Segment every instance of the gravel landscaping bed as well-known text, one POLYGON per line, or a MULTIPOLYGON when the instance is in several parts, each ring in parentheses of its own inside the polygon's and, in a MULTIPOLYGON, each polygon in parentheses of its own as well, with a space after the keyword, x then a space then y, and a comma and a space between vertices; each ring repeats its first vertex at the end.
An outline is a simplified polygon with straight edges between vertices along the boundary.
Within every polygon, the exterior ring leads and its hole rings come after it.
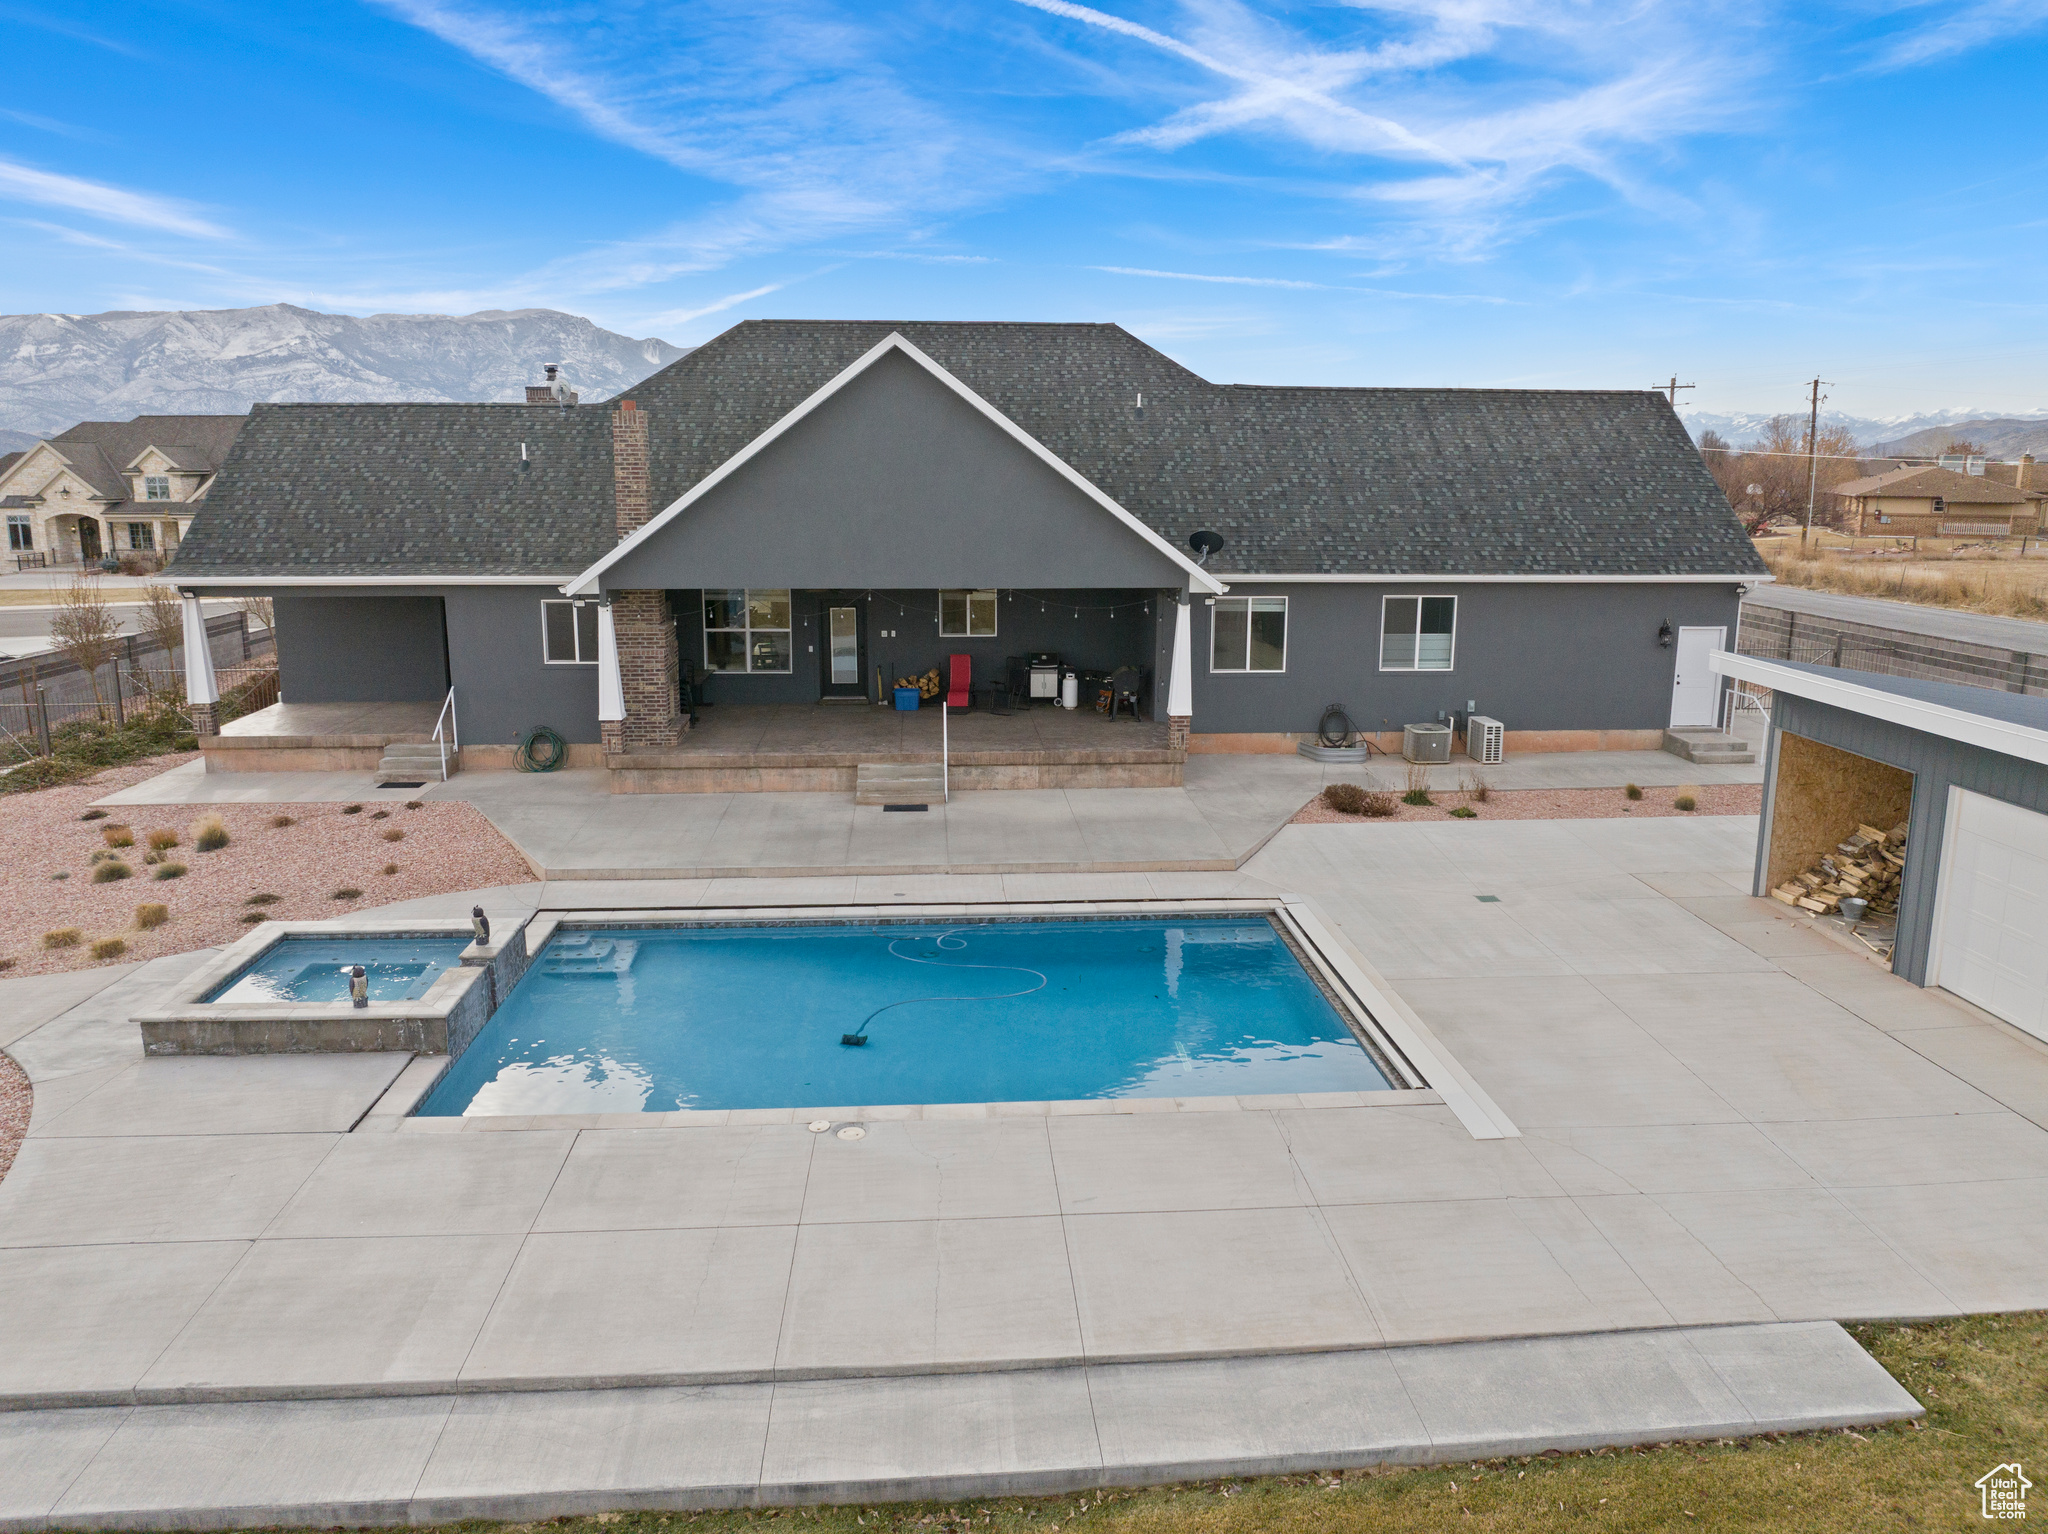
POLYGON ((1693 787, 1645 787, 1640 800, 1631 801, 1622 788, 1491 791, 1483 803, 1467 792, 1435 790, 1433 806, 1399 804, 1394 815, 1379 817, 1345 814, 1331 807, 1319 793, 1291 818, 1294 824, 1358 824, 1465 819, 1450 812, 1469 807, 1473 818, 1501 820, 1615 818, 1626 815, 1647 818, 1692 814, 1715 815, 1752 815, 1760 813, 1761 785, 1724 784, 1693 787), (1694 797, 1696 809, 1681 811, 1673 802, 1683 793, 1694 797))
POLYGON ((32 1086, 26 1074, 6 1053, 0 1053, 0 1179, 4 1179, 27 1131, 32 1106, 32 1086))
POLYGON ((194 758, 185 753, 107 770, 89 781, 11 797, 0 820, 0 979, 125 962, 230 942, 247 930, 246 916, 301 920, 333 917, 377 905, 472 888, 533 881, 528 864, 476 809, 460 802, 366 804, 350 815, 342 803, 117 806, 100 819, 84 820, 92 801, 194 758), (212 852, 196 849, 194 826, 215 817, 228 832, 228 845, 212 852), (95 884, 93 855, 112 850, 131 876, 95 884), (178 842, 154 865, 145 863, 151 831, 175 832, 178 842), (134 845, 109 850, 105 829, 121 825, 132 831, 134 845), (166 906, 161 925, 138 925, 138 906, 166 906), (45 934, 76 932, 69 946, 47 947, 45 934), (183 866, 182 877, 157 878, 168 866, 183 866), (251 906, 256 894, 278 898, 251 906))

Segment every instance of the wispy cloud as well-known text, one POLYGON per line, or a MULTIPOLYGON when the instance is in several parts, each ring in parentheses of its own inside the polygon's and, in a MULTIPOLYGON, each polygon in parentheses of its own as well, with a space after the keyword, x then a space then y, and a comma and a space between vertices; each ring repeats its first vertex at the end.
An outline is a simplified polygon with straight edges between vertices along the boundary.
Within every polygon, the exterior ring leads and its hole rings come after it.
POLYGON ((1879 50, 1870 67, 1877 72, 1891 72, 1961 54, 1990 43, 2009 41, 2020 35, 2048 27, 2048 7, 2035 0, 1978 0, 1974 3, 1948 6, 1910 5, 1906 11, 1913 24, 1887 41, 1879 50))
POLYGON ((767 284, 744 292, 731 294, 699 307, 650 316, 646 324, 660 326, 676 326, 717 313, 721 313, 751 301, 782 290, 791 284, 784 282, 767 284))
POLYGON ((1261 277, 1201 274, 1119 266, 1101 265, 1089 269, 1121 275, 1203 283, 1302 290, 1334 290, 1332 285, 1311 281, 1261 277))
POLYGON ((40 170, 0 158, 0 199, 68 209, 113 223, 208 239, 228 239, 226 230, 198 216, 184 202, 80 178, 40 170))

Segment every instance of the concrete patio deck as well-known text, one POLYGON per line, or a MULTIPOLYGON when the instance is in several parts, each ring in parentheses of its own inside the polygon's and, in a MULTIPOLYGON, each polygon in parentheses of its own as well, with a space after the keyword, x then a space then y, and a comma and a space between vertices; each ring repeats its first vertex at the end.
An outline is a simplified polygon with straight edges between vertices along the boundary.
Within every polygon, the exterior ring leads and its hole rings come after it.
MULTIPOLYGON (((848 793, 615 794, 604 769, 567 769, 546 775, 472 771, 422 789, 381 789, 370 772, 208 772, 194 762, 98 801, 106 805, 239 802, 315 802, 455 798, 475 804, 521 851, 540 876, 552 879, 814 877, 844 874, 1200 872, 1237 869, 1328 783, 1343 781, 1401 788, 1406 764, 1378 759, 1364 768, 1329 766, 1295 756, 1191 756, 1181 788, 1027 789, 956 793, 951 802, 909 815, 856 804, 848 793)), ((1761 782, 1761 766, 1699 766, 1659 750, 1518 756, 1484 774, 1493 789, 1602 787, 1761 782)), ((1453 790, 1477 770, 1469 761, 1430 769, 1434 783, 1453 790)), ((1091 716, 1084 723, 1104 731, 1112 726, 1091 716)))
MULTIPOLYGON (((1950 997, 1912 987, 1744 893, 1754 821, 1726 819, 1288 827, 1236 875, 1016 876, 538 884, 482 893, 487 909, 819 902, 1113 896, 1258 891, 1300 893, 1397 989, 1524 1132, 1518 1140, 1475 1141, 1440 1107, 1227 1107, 1223 1111, 873 1122, 857 1143, 788 1123, 576 1130, 509 1120, 494 1132, 371 1133, 360 1124, 406 1056, 144 1061, 129 1014, 197 957, 113 969, 93 995, 79 976, 0 982, 1 1039, 37 1083, 31 1134, 0 1192, 0 1304, 20 1341, 0 1354, 0 1421, 43 1460, 59 1435, 134 1468, 237 1431, 223 1413, 281 1413, 266 1432, 362 1434, 358 1481, 521 1494, 498 1517, 599 1506, 798 1496, 791 1487, 1021 1489, 1036 1474, 1122 1479, 1248 1462, 1300 1442, 1302 1463, 1355 1463, 1328 1425, 1290 1437, 1284 1354, 1448 1363, 1446 1344, 1558 1338, 1554 1369, 1499 1377, 1499 1440, 1528 1445, 1672 1419, 1595 1366, 1606 1335, 2048 1306, 2048 1049, 1950 997), (1049 1447, 1069 1382, 1171 1367, 1207 1370, 1201 1456, 1129 1444, 1097 1392, 1097 1440, 1049 1447), (496 1421, 564 1422, 561 1457, 519 1471, 494 1447, 479 1478, 421 1476, 420 1412, 452 1433, 470 1410, 496 1421), (791 1402, 782 1448, 742 1472, 676 1466, 710 1401, 791 1402), (633 1421, 672 1451, 663 1463, 604 1461, 605 1424, 633 1421), (444 1396, 513 1388, 556 1387, 496 1408, 444 1396)), ((1757 1376, 1801 1412, 1840 1407, 1827 1381, 1787 1354, 1757 1376)), ((1363 1387, 1346 1396, 1383 1441, 1425 1458, 1430 1446, 1363 1387)), ((206 1507, 275 1486, 231 1454, 206 1507)), ((3 1516, 43 1518, 77 1477, 3 1516)), ((470 903, 467 894, 414 903, 422 914, 470 903)), ((331 1473, 304 1504, 333 1504, 331 1473)))

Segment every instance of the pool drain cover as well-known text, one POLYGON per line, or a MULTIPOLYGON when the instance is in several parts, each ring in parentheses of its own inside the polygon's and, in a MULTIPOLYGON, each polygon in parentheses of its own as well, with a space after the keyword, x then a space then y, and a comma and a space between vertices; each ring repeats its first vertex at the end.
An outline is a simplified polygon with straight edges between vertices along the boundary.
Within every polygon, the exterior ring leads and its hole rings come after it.
POLYGON ((813 1120, 806 1126, 811 1133, 823 1133, 831 1127, 829 1121, 823 1120, 813 1120))
POLYGON ((864 1138, 866 1131, 861 1125, 853 1124, 840 1128, 837 1132, 837 1138, 848 1141, 856 1141, 864 1138))

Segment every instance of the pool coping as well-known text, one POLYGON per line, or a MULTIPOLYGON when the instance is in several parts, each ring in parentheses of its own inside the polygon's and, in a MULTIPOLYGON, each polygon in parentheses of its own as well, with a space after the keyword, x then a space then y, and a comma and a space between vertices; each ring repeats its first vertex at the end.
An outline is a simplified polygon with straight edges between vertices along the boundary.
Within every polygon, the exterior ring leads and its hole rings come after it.
POLYGON ((415 1111, 446 1067, 426 1079, 407 1070, 364 1119, 367 1128, 417 1133, 504 1132, 512 1130, 702 1128, 736 1125, 822 1124, 831 1127, 867 1122, 1307 1108, 1446 1105, 1476 1139, 1517 1138, 1520 1131, 1372 966, 1327 926, 1311 902, 1292 895, 1085 901, 904 903, 757 907, 542 908, 522 930, 525 954, 537 956, 558 929, 764 925, 910 924, 949 919, 983 921, 1251 914, 1269 916, 1312 958, 1321 984, 1337 992, 1342 1006, 1364 1022, 1420 1086, 1376 1091, 967 1103, 865 1105, 551 1115, 416 1116, 415 1111))

